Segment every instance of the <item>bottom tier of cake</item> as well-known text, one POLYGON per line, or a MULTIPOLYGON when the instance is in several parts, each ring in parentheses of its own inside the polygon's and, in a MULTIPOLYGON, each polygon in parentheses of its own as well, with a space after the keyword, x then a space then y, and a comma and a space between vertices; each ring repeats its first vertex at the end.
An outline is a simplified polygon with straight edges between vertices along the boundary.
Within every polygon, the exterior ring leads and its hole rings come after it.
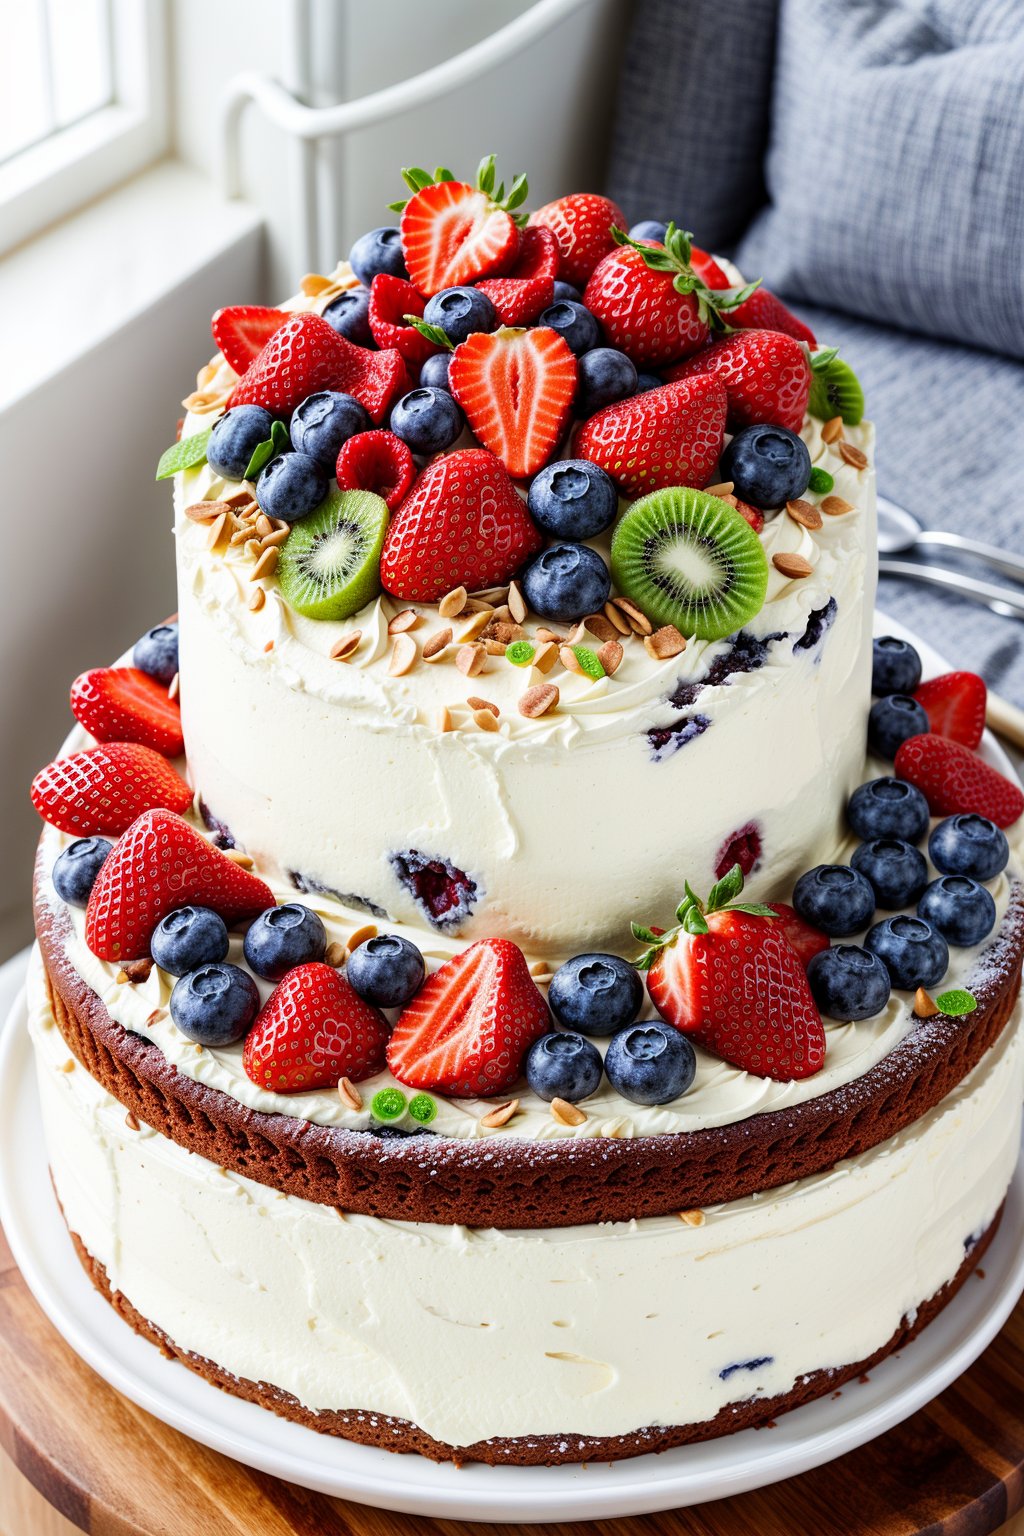
POLYGON ((824 1394, 906 1341, 945 1304, 979 1257, 1000 1210, 1018 1153, 1024 1059, 1020 1006, 982 1063, 928 1115, 869 1153, 770 1193, 679 1216, 539 1231, 484 1230, 379 1220, 279 1194, 193 1155, 137 1121, 74 1060, 53 1024, 38 958, 29 981, 30 1016, 53 1181, 82 1260, 94 1281, 136 1329, 219 1385, 320 1430, 439 1458, 545 1463, 616 1458, 732 1431, 824 1394))

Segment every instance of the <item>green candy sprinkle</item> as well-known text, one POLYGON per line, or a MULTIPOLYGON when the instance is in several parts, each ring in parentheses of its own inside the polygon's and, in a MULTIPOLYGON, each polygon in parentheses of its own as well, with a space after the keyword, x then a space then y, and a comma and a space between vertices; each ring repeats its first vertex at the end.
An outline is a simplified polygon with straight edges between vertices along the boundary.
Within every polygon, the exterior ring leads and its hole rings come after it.
POLYGON ((978 1005, 976 999, 969 991, 961 989, 953 989, 936 997, 935 1001, 942 1013, 948 1016, 960 1016, 968 1014, 976 1010, 978 1005))
POLYGON ((429 1095, 425 1093, 418 1093, 409 1101, 408 1112, 412 1119, 422 1125, 427 1125, 437 1117, 437 1105, 435 1100, 429 1095))
POLYGON ((828 471, 815 466, 811 471, 808 486, 814 493, 825 494, 832 491, 835 483, 834 478, 828 471))
POLYGON ((379 1090, 373 1097, 370 1107, 371 1116, 382 1122, 390 1122, 400 1119, 406 1113, 407 1103, 405 1095, 397 1088, 390 1087, 379 1090))
POLYGON ((605 670, 596 653, 587 647, 580 645, 572 646, 572 651, 585 675, 591 680, 596 681, 606 676, 605 670))
POLYGON ((505 652, 505 659, 517 667, 525 667, 531 664, 536 653, 535 648, 529 641, 523 640, 511 643, 507 646, 505 652))

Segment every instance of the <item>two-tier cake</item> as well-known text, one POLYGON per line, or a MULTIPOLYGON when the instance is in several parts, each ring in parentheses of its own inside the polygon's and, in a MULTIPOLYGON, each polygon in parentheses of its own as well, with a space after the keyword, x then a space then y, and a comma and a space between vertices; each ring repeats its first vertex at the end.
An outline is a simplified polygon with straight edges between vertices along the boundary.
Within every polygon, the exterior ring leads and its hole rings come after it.
POLYGON ((54 1187, 84 1267, 133 1328, 212 1382, 320 1431, 442 1459, 550 1463, 637 1455, 759 1423, 836 1387, 911 1338, 951 1299, 994 1233, 1019 1146, 1022 1058, 1018 996, 1024 938, 1020 790, 980 757, 986 688, 967 672, 927 679, 905 641, 872 637, 875 575, 873 437, 855 375, 774 296, 697 248, 674 224, 633 226, 602 196, 573 194, 524 217, 522 178, 506 193, 486 159, 474 185, 414 168, 398 226, 377 228, 280 308, 227 307, 212 319, 216 344, 159 473, 173 476, 180 615, 72 685, 76 731, 32 787, 42 817, 30 1013, 54 1187))

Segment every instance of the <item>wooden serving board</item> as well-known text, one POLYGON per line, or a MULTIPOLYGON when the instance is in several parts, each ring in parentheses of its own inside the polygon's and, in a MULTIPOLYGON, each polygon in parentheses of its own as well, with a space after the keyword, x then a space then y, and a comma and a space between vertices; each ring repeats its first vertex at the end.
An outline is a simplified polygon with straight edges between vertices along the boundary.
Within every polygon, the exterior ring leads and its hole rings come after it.
MULTIPOLYGON (((0 1536, 71 1536, 75 1528, 101 1536, 463 1536, 498 1536, 517 1527, 416 1518, 365 1508, 301 1489, 245 1467, 182 1436, 118 1395, 72 1352, 41 1312, 22 1280, 0 1231, 0 1447, 0 1536)), ((879 1439, 821 1468, 769 1488, 687 1510, 631 1519, 532 1527, 553 1536, 598 1532, 602 1536, 914 1536, 984 1536, 1004 1528, 1008 1536, 1024 1536, 1024 1306, 1023 1299, 1000 1335, 970 1370, 935 1401, 879 1439)))

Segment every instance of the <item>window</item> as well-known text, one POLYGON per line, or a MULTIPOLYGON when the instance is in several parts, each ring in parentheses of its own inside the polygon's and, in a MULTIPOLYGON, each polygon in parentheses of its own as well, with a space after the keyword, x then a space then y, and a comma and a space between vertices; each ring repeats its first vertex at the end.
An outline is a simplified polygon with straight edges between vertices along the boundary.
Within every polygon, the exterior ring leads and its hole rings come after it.
POLYGON ((4 42, 0 55, 0 251, 9 249, 143 167, 166 149, 164 0, 18 0, 5 15, 4 42))

